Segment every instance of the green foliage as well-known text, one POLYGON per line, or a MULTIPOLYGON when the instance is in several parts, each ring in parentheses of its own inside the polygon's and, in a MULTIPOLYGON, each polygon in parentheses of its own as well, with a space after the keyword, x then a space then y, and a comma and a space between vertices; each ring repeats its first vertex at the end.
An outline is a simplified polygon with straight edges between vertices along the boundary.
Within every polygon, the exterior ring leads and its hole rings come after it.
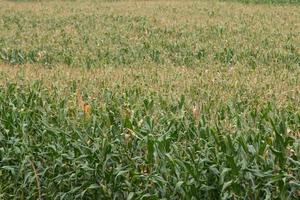
MULTIPOLYGON (((297 199, 300 186, 300 138, 291 135, 292 131, 300 130, 300 113, 289 109, 278 110, 271 104, 264 105, 258 110, 251 106, 233 99, 214 113, 206 112, 203 106, 200 118, 195 118, 190 108, 192 106, 182 97, 177 101, 166 102, 159 94, 144 94, 134 89, 128 89, 122 94, 105 89, 101 93, 103 102, 90 102, 93 107, 91 117, 86 119, 81 111, 71 106, 72 98, 54 86, 51 92, 45 88, 41 82, 36 82, 29 85, 10 84, 0 88, 0 153, 1 157, 0 174, 0 183, 1 197, 5 199, 20 198, 36 199, 41 198, 93 199, 97 198, 120 199, 139 199, 143 198, 152 199, 170 198, 177 199, 231 199, 255 199, 259 198, 274 199, 297 199), (225 127, 228 123, 233 125, 231 131, 225 127)), ((73 93, 75 88, 70 88, 66 93, 73 93)))
MULTIPOLYGON (((165 5, 142 8, 139 14, 135 14, 134 3, 103 3, 96 1, 90 1, 86 3, 78 2, 72 4, 68 1, 50 1, 52 2, 31 3, 21 4, 26 8, 12 12, 4 2, 0 8, 0 29, 3 30, 0 35, 0 61, 11 64, 23 64, 28 63, 50 65, 62 64, 72 66, 98 67, 107 66, 140 66, 146 63, 160 65, 185 66, 195 67, 206 64, 221 64, 225 65, 239 63, 252 67, 258 63, 280 67, 292 67, 299 66, 299 52, 283 47, 289 45, 295 45, 297 41, 297 36, 292 25, 297 22, 287 23, 283 26, 273 23, 272 15, 266 11, 248 15, 249 11, 241 12, 237 10, 229 14, 223 11, 218 11, 220 5, 207 5, 202 2, 190 2, 185 5, 177 5, 171 6, 165 5), (180 21, 173 24, 174 11, 181 13, 175 21, 180 21), (131 7, 120 10, 119 5, 131 5, 131 7), (257 52, 254 64, 251 52, 257 52), (181 11, 175 11, 180 6, 182 7, 181 11), (112 11, 107 11, 106 4, 112 11), (200 21, 189 19, 198 19, 201 15, 200 21), (186 17, 180 19, 181 15, 186 17), (87 9, 86 5, 91 5, 87 9), (256 27, 251 27, 256 23, 256 27), (278 35, 273 34, 275 31, 278 35)), ((19 3, 13 3, 15 7, 19 3)))
MULTIPOLYGON (((0 2, 0 199, 205 199, 299 199, 300 195, 300 73, 299 38, 296 24, 299 20, 299 7, 292 5, 250 5, 213 1, 122 1, 116 0, 64 1, 13 0, 0 2)), ((245 3, 275 3, 275 1, 239 0, 245 3)))

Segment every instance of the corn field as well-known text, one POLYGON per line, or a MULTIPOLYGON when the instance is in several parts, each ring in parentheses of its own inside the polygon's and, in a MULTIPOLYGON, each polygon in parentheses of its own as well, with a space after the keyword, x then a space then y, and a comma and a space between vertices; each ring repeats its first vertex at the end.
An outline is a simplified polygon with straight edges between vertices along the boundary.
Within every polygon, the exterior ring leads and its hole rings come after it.
POLYGON ((4 1, 0 2, 0 199, 210 199, 300 199, 300 8, 297 1, 93 1, 4 1))

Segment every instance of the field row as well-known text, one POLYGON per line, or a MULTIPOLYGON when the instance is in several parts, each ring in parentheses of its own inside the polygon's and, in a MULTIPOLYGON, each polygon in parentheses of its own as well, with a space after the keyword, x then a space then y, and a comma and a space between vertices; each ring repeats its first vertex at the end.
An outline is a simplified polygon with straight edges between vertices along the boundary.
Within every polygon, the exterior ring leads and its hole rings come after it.
POLYGON ((79 2, 75 4, 68 2, 56 2, 26 3, 21 4, 2 2, 0 10, 0 29, 5 31, 0 31, 0 60, 5 63, 15 64, 36 63, 47 65, 63 64, 73 66, 95 67, 112 66, 138 66, 152 64, 167 66, 197 66, 221 64, 225 66, 240 64, 251 68, 268 66, 294 68, 299 66, 299 41, 297 37, 299 33, 299 7, 295 6, 270 7, 253 5, 246 7, 241 4, 193 1, 183 4, 179 2, 135 2, 101 3, 92 1, 88 3, 79 2))
POLYGON ((144 199, 177 198, 208 198, 212 199, 245 198, 296 199, 299 194, 300 154, 300 113, 292 108, 280 109, 270 103, 257 107, 249 106, 238 99, 218 107, 218 111, 210 112, 210 105, 194 106, 187 103, 184 96, 175 101, 167 101, 159 94, 144 95, 138 88, 126 89, 122 95, 109 90, 103 90, 101 104, 94 100, 89 104, 80 104, 84 99, 76 83, 69 90, 75 94, 68 98, 58 89, 53 88, 50 92, 40 81, 27 85, 9 84, 1 88, 0 99, 1 170, 1 187, 2 198, 9 199, 15 196, 31 198, 83 198, 87 199, 104 198, 140 198, 144 199))

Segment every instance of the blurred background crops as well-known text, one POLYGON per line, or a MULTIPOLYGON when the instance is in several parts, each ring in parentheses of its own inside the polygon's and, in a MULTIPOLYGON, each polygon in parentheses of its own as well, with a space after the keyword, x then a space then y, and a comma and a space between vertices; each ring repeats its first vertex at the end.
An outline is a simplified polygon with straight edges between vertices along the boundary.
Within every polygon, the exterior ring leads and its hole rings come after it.
POLYGON ((300 8, 298 4, 251 4, 229 1, 16 1, 0 1, 0 199, 300 199, 300 193, 300 29, 300 8))
POLYGON ((242 64, 248 67, 257 67, 257 65, 266 65, 276 67, 299 67, 299 39, 299 6, 280 6, 271 7, 264 5, 260 6, 210 1, 189 1, 184 3, 180 1, 118 2, 79 1, 75 3, 71 1, 29 2, 18 3, 3 1, 0 4, 0 30, 0 56, 1 62, 13 64, 36 63, 48 65, 57 64, 88 67, 131 65, 139 66, 151 63, 158 65, 187 66, 213 65, 218 64, 229 66, 236 64, 242 64))

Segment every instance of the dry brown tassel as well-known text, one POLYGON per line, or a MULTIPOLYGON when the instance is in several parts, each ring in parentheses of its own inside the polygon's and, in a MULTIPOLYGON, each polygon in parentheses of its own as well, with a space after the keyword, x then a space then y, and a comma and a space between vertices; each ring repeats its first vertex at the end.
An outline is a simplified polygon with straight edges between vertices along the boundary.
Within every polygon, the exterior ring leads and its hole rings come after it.
POLYGON ((84 103, 79 87, 77 90, 77 104, 80 109, 84 110, 84 103))
POLYGON ((200 111, 199 106, 194 105, 192 111, 194 119, 196 123, 197 124, 198 124, 200 115, 200 111))
POLYGON ((88 103, 84 103, 84 114, 86 118, 89 118, 90 116, 91 111, 91 107, 88 103))

